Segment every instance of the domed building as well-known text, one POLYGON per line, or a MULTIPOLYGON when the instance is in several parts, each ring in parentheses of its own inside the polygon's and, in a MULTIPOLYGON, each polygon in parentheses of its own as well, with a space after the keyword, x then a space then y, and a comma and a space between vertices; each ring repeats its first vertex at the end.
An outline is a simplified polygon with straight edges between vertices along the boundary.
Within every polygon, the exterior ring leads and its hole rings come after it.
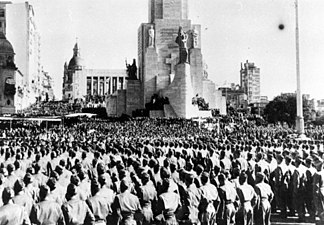
POLYGON ((78 43, 76 43, 73 49, 73 55, 68 65, 65 62, 64 69, 63 89, 63 100, 67 100, 73 98, 73 87, 72 89, 73 83, 73 75, 74 75, 76 71, 83 71, 81 70, 85 67, 81 64, 83 64, 83 60, 80 55, 80 50, 78 46, 78 43))
POLYGON ((76 43, 73 49, 73 56, 70 61, 68 65, 68 69, 71 70, 82 70, 83 59, 80 57, 80 53, 78 45, 78 43, 76 43))
POLYGON ((104 100, 106 96, 114 93, 118 90, 124 90, 126 87, 126 78, 127 76, 126 69, 115 70, 109 69, 86 69, 84 61, 81 56, 80 51, 79 44, 75 43, 73 50, 73 55, 68 64, 66 61, 64 65, 63 88, 63 101, 76 102, 74 101, 92 102, 87 107, 92 107, 101 103, 104 105, 104 100), (101 102, 97 102, 99 98, 101 102))
POLYGON ((15 78, 16 66, 14 62, 14 57, 15 53, 11 44, 6 38, 3 32, 4 31, 0 31, 0 115, 7 114, 11 114, 15 113, 15 95, 16 91, 15 82, 15 78))

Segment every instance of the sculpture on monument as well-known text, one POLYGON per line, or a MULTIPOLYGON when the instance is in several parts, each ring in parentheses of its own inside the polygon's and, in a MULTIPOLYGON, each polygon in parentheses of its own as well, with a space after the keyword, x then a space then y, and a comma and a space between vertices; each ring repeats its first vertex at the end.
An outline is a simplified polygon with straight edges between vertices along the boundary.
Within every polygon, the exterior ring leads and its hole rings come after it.
POLYGON ((188 51, 187 46, 188 34, 184 32, 182 27, 180 26, 179 28, 178 35, 176 39, 176 42, 179 46, 179 64, 184 63, 188 63, 188 51))
POLYGON ((127 63, 127 60, 125 60, 127 72, 128 78, 127 76, 127 80, 137 80, 137 70, 136 61, 137 60, 133 59, 133 64, 131 65, 127 63))
POLYGON ((192 35, 193 39, 192 37, 193 41, 192 46, 195 48, 199 47, 198 46, 198 38, 199 34, 197 29, 196 28, 195 26, 192 32, 192 35))
POLYGON ((154 47, 154 42, 155 32, 152 24, 149 30, 148 29, 149 39, 149 45, 148 46, 152 48, 154 47))

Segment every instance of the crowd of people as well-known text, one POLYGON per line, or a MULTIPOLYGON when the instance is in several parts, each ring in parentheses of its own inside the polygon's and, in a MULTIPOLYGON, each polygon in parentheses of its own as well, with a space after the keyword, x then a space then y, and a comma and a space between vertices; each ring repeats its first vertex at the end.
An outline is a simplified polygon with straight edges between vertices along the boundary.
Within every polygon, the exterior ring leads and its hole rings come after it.
POLYGON ((22 117, 30 117, 49 116, 63 116, 72 113, 76 113, 81 112, 82 107, 81 103, 71 103, 60 101, 41 101, 43 102, 38 102, 25 109, 18 112, 18 115, 22 117))
POLYGON ((311 140, 297 140, 291 137, 293 131, 276 126, 270 127, 261 127, 240 118, 232 118, 228 120, 219 120, 213 129, 204 129, 191 120, 173 119, 137 119, 121 122, 88 121, 74 124, 69 127, 56 126, 48 129, 33 127, 0 130, 0 136, 4 140, 0 152, 0 224, 16 225, 21 224, 95 224, 99 225, 110 224, 132 225, 143 224, 163 224, 167 225, 196 224, 208 225, 215 224, 258 224, 270 224, 271 214, 276 212, 283 218, 290 216, 298 217, 299 221, 306 220, 324 224, 324 200, 323 139, 324 129, 306 129, 306 134, 311 140))

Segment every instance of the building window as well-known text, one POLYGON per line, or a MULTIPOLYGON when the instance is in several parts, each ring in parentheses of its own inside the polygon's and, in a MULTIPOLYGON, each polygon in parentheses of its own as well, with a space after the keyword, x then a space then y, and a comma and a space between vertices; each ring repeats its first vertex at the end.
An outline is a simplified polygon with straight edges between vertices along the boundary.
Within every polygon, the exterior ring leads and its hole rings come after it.
POLYGON ((5 11, 4 10, 0 10, 0 17, 4 18, 5 16, 5 11))

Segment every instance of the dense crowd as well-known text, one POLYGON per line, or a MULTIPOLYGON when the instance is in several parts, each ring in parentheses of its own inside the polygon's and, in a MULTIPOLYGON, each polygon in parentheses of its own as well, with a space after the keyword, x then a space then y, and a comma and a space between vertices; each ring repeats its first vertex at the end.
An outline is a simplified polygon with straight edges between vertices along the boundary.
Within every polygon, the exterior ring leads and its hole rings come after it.
POLYGON ((60 101, 47 101, 49 102, 41 101, 43 102, 38 102, 23 110, 19 111, 18 115, 22 116, 23 117, 29 117, 50 116, 62 116, 67 115, 71 113, 75 113, 80 112, 82 107, 81 103, 71 103, 60 101))
POLYGON ((146 224, 163 224, 167 225, 186 224, 270 224, 271 213, 276 212, 283 218, 297 215, 300 221, 308 220, 324 224, 324 211, 323 130, 319 128, 306 129, 306 134, 311 140, 296 140, 292 135, 294 131, 277 126, 261 127, 241 118, 220 119, 212 128, 204 129, 191 120, 171 119, 140 119, 124 122, 89 121, 77 123, 69 127, 56 126, 46 130, 35 127, 0 130, 4 143, 0 150, 0 191, 1 195, 0 208, 0 224, 16 225, 21 224, 123 224, 127 225, 146 224))

